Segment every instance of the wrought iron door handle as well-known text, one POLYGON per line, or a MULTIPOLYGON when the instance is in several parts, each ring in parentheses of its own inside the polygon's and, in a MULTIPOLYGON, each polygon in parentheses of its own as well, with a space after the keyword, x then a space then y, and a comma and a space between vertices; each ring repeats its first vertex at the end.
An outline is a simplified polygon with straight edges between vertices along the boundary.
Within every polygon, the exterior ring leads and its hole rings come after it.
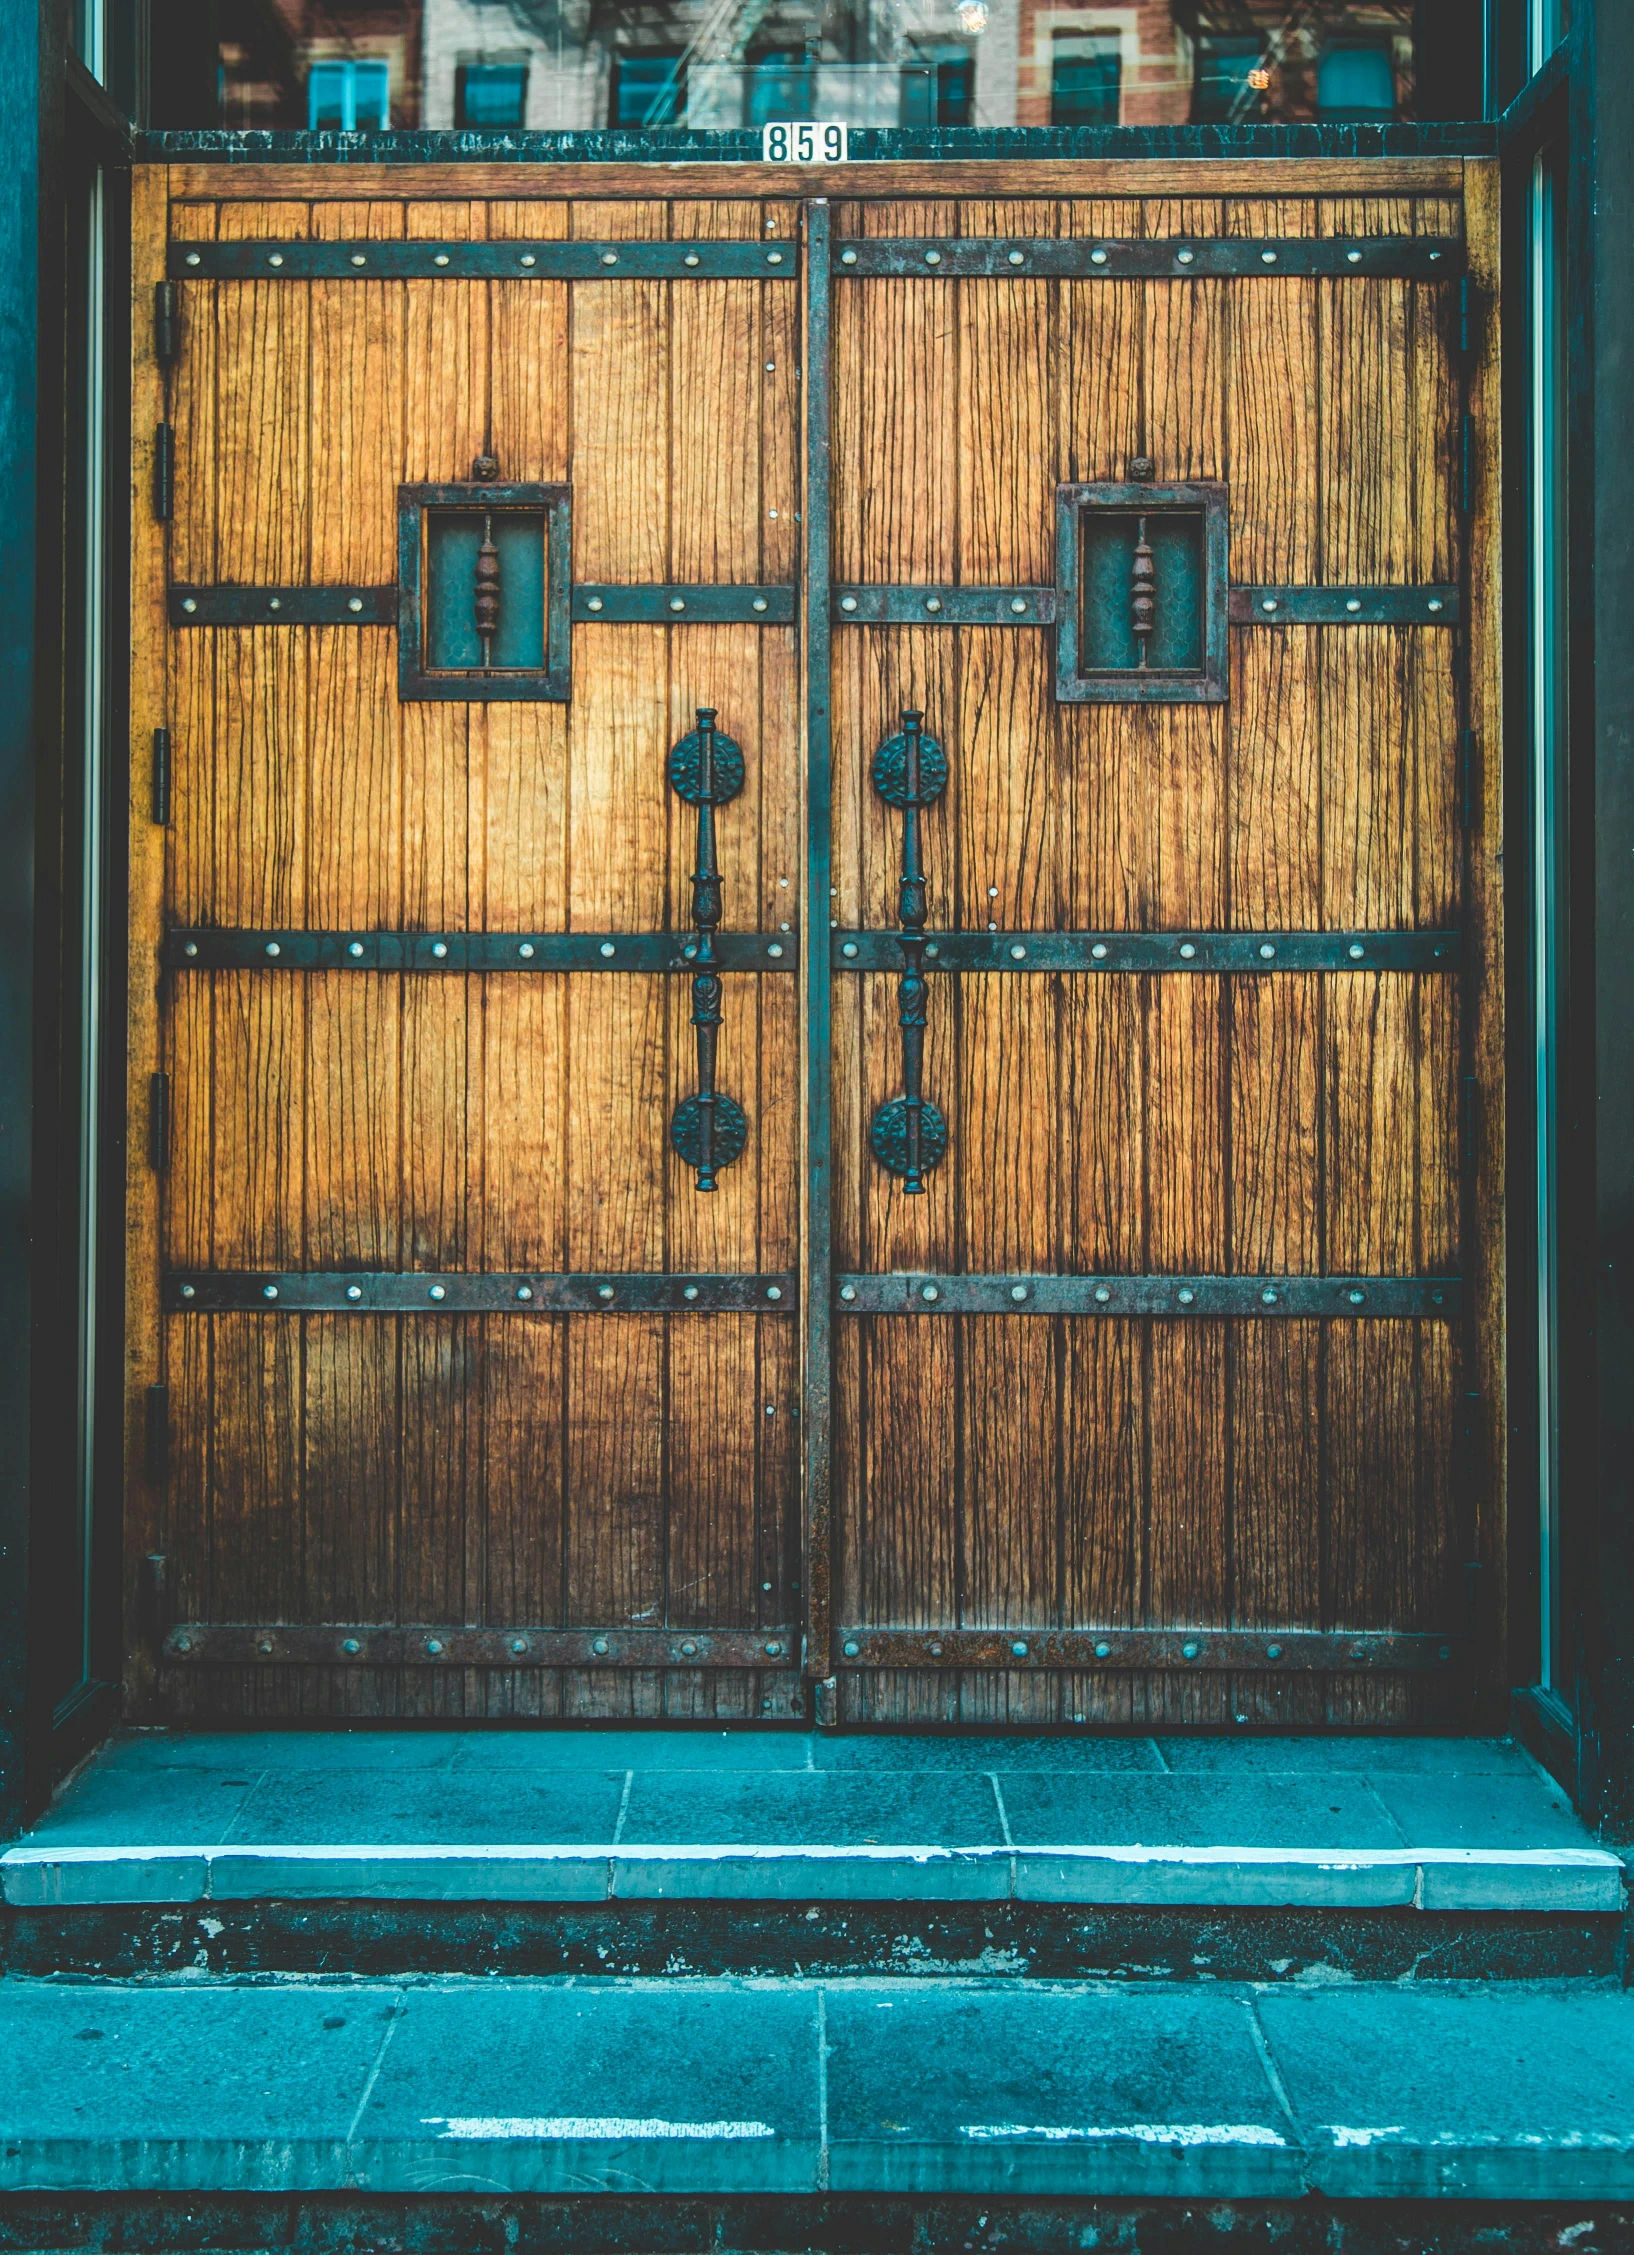
POLYGON ((922 1096, 922 1079, 928 991, 923 966, 927 912, 926 885, 921 856, 920 811, 940 797, 948 781, 947 759, 940 742, 922 733, 923 712, 903 707, 901 732, 882 741, 870 767, 873 787, 886 804, 903 809, 904 825, 899 900, 903 969, 899 990, 899 1018, 902 1034, 905 1094, 880 1106, 871 1125, 870 1144, 878 1164, 902 1179, 904 1195, 924 1195, 924 1175, 937 1164, 947 1149, 948 1127, 940 1110, 922 1096))
POLYGON ((713 949, 722 914, 722 877, 717 863, 714 821, 715 808, 729 803, 743 788, 746 770, 738 742, 716 730, 716 708, 697 708, 697 727, 678 740, 669 753, 666 770, 669 784, 682 800, 698 808, 697 864, 692 875, 693 926, 697 934, 691 1020, 696 1037, 698 1092, 679 1103, 671 1121, 671 1144, 684 1163, 695 1170, 697 1191, 708 1194, 717 1188, 717 1173, 740 1157, 748 1141, 748 1120, 738 1103, 716 1089, 717 1048, 721 1023, 721 983, 713 949))

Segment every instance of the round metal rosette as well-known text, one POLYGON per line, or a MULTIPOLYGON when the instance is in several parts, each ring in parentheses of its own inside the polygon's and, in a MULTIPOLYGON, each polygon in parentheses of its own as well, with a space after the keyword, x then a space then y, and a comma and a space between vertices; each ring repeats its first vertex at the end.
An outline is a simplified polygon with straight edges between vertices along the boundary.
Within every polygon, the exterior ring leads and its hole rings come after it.
MULTIPOLYGON (((713 1166, 717 1171, 734 1163, 743 1154, 748 1142, 748 1123, 742 1108, 731 1097, 717 1093, 714 1100, 713 1166)), ((702 1162, 701 1127, 703 1108, 696 1094, 683 1100, 676 1108, 671 1125, 671 1142, 679 1158, 695 1171, 702 1162)))
MULTIPOLYGON (((875 1158, 886 1171, 901 1178, 908 1173, 907 1107, 904 1099, 892 1099, 878 1109, 871 1124, 870 1143, 875 1158)), ((929 1172, 944 1156, 949 1141, 945 1117, 935 1105, 926 1100, 920 1109, 920 1172, 929 1172)))
POLYGON ((871 767, 872 784, 882 799, 894 807, 928 806, 941 796, 947 785, 949 773, 946 755, 939 741, 922 733, 919 740, 919 790, 911 802, 906 787, 906 735, 900 732, 885 739, 876 750, 871 767))
POLYGON ((668 783, 681 799, 690 804, 726 805, 744 789, 745 763, 739 742, 717 730, 714 735, 711 786, 707 794, 702 787, 702 732, 695 729, 680 737, 667 756, 666 771, 668 783))

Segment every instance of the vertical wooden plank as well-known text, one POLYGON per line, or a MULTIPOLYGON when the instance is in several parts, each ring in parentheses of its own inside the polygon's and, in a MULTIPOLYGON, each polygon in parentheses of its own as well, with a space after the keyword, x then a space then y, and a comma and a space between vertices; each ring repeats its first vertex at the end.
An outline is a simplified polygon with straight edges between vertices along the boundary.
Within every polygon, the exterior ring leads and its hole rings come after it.
MULTIPOLYGON (((216 539, 217 503, 216 437, 218 329, 217 283, 199 280, 180 285, 181 341, 179 356, 166 389, 175 447, 175 503, 170 535, 170 576, 178 584, 213 584, 218 578, 216 539)), ((152 366, 153 287, 165 270, 164 170, 155 166, 141 171, 161 209, 156 236, 149 207, 146 244, 133 243, 134 302, 132 328, 133 352, 152 366)), ((178 203, 169 207, 168 235, 179 241, 213 241, 217 224, 216 205, 178 203)), ((151 517, 151 482, 135 483, 136 523, 151 517)), ((133 402, 133 434, 140 444, 147 423, 161 419, 156 399, 152 418, 144 417, 139 399, 133 402)))
MULTIPOLYGON (((216 452, 216 575, 221 581, 253 585, 292 585, 307 579, 310 561, 309 285, 275 278, 217 283, 216 452)), ((220 240, 304 239, 308 233, 309 207, 299 202, 225 203, 218 210, 220 240)))

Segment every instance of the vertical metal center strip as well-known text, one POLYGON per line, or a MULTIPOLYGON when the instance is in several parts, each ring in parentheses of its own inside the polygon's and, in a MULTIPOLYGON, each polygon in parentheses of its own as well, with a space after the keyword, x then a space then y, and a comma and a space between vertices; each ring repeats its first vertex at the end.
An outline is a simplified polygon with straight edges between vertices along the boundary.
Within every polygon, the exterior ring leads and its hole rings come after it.
MULTIPOLYGON (((806 1675, 821 1682, 831 1673, 830 1565, 831 1561, 831 966, 828 946, 810 943, 802 954, 804 1102, 801 1231, 803 1358, 802 1481, 806 1675)), ((805 206, 805 454, 803 612, 803 656, 806 720, 803 818, 806 838, 805 929, 820 943, 829 929, 832 876, 831 525, 831 211, 825 200, 805 206)))

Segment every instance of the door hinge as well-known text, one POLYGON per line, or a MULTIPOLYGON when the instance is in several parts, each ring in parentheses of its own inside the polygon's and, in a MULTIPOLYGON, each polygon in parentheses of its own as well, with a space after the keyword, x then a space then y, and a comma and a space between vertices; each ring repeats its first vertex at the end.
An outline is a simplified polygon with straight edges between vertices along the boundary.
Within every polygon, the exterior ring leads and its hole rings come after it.
POLYGON ((179 287, 175 282, 161 281, 154 288, 154 353, 156 361, 162 369, 169 369, 178 357, 179 343, 179 287))
POLYGON ((145 1475, 150 1482, 162 1483, 168 1475, 170 1442, 169 1391, 167 1384, 157 1383, 147 1387, 145 1404, 144 1453, 145 1475))
POLYGON ((168 1165, 170 1136, 169 1073, 160 1071, 150 1075, 149 1161, 154 1173, 163 1173, 168 1165))
POLYGON ((155 520, 168 524, 172 515, 174 472, 173 435, 171 425, 162 422, 155 426, 153 469, 153 507, 155 520))
POLYGON ((1471 727, 1459 731, 1459 791, 1460 827, 1467 831, 1475 828, 1478 784, 1478 749, 1477 732, 1471 727))
POLYGON ((1460 461, 1460 510, 1466 516, 1473 514, 1476 494, 1476 453, 1475 420, 1473 414, 1465 413, 1461 422, 1460 461))
POLYGON ((170 819, 171 787, 171 746, 169 728, 156 727, 153 732, 152 794, 152 820, 157 826, 168 826, 170 819))

